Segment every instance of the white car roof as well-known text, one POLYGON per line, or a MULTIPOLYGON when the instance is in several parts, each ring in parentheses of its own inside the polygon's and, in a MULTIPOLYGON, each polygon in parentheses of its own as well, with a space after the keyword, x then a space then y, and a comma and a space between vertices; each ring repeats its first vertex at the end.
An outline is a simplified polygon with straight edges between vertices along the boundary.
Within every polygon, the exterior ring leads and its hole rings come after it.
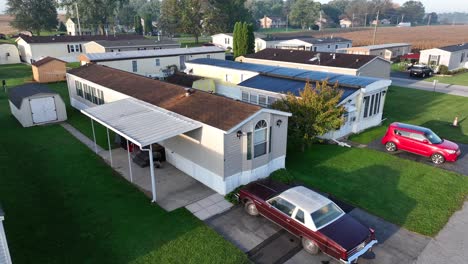
POLYGON ((285 191, 279 195, 281 197, 285 199, 306 211, 306 213, 310 214, 316 211, 326 205, 332 202, 332 201, 325 197, 313 191, 302 186, 296 186, 285 191))

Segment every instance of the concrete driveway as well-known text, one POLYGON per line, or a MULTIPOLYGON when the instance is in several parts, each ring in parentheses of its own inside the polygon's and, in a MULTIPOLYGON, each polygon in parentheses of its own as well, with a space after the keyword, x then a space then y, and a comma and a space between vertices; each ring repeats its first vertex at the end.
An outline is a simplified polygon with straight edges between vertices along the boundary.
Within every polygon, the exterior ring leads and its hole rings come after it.
MULTIPOLYGON (((298 239, 269 221, 262 217, 253 217, 246 214, 241 206, 237 206, 221 215, 216 216, 206 221, 208 224, 229 241, 245 252, 253 262, 258 263, 318 264, 329 263, 338 264, 339 262, 322 253, 315 256, 310 255, 303 250, 298 239)), ((369 214, 360 209, 347 207, 345 210, 350 209, 349 213, 364 224, 375 229, 379 244, 375 246, 373 253, 369 253, 359 260, 359 263, 381 263, 385 264, 402 263, 412 263, 420 254, 429 242, 430 238, 417 234, 408 231, 369 214)))
MULTIPOLYGON (((431 162, 430 159, 425 157, 403 151, 398 151, 389 154, 398 156, 398 157, 415 161, 434 166, 440 168, 456 172, 466 176, 468 176, 468 145, 466 144, 457 143, 459 146, 462 153, 458 161, 454 162, 447 162, 440 165, 436 165, 431 162)), ((368 144, 368 148, 389 153, 385 149, 384 145, 381 142, 381 138, 368 144)))
POLYGON ((390 78, 392 81, 392 85, 401 87, 421 90, 430 91, 434 91, 439 93, 443 93, 461 96, 468 97, 468 86, 456 85, 449 84, 443 83, 437 83, 435 90, 432 82, 427 82, 420 78, 410 78, 404 73, 392 73, 390 78))

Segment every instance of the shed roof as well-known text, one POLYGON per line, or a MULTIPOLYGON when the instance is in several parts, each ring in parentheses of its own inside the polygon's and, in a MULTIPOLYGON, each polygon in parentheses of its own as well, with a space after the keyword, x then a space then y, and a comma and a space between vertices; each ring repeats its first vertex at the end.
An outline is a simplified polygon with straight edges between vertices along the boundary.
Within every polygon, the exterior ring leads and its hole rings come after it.
MULTIPOLYGON (((263 90, 277 93, 281 93, 285 94, 289 92, 299 97, 299 92, 303 90, 307 81, 292 80, 287 78, 281 78, 269 76, 262 75, 258 75, 243 81, 238 85, 241 86, 263 90)), ((341 87, 339 88, 343 93, 340 102, 354 93, 360 89, 355 88, 351 88, 341 87)), ((312 87, 316 87, 314 83, 311 83, 312 87)))
POLYGON ((51 90, 45 85, 34 83, 31 83, 22 85, 9 89, 8 94, 9 100, 19 109, 24 98, 25 98, 38 94, 44 94, 42 93, 51 94, 57 94, 57 93, 51 90))
POLYGON ((144 147, 190 131, 202 127, 200 123, 174 113, 132 98, 128 98, 81 110, 84 114, 92 118, 105 126, 126 137, 139 146, 144 147))
POLYGON ((40 60, 32 63, 32 65, 38 67, 42 65, 46 64, 52 61, 56 61, 61 62, 65 64, 68 63, 64 61, 53 57, 47 56, 48 57, 43 58, 40 60))
POLYGON ((248 58, 266 60, 273 61, 277 61, 323 66, 336 67, 343 68, 358 69, 375 59, 378 56, 370 55, 362 55, 339 53, 329 53, 321 52, 323 53, 309 51, 293 50, 268 48, 255 53, 244 56, 248 58), (320 56, 320 61, 318 60, 318 56, 320 56))
POLYGON ((207 46, 205 47, 183 48, 160 49, 154 50, 125 51, 119 52, 91 53, 79 55, 84 57, 88 61, 92 62, 107 61, 124 60, 128 59, 161 57, 183 55, 190 55, 212 53, 224 53, 225 51, 219 47, 211 46, 207 46))
POLYGON ((86 42, 100 40, 109 40, 113 41, 118 40, 143 39, 144 37, 140 35, 130 35, 123 34, 121 35, 114 35, 116 36, 111 35, 105 36, 107 35, 89 35, 73 36, 69 35, 59 36, 31 36, 21 35, 16 41, 21 38, 26 42, 31 44, 32 43, 51 43, 82 42, 86 42))
POLYGON ((348 49, 358 48, 359 50, 359 48, 371 50, 375 50, 392 48, 399 47, 407 46, 411 46, 411 44, 407 43, 389 43, 385 44, 371 45, 366 46, 354 47, 348 49))
POLYGON ((462 50, 467 50, 468 48, 468 43, 463 43, 461 44, 446 46, 438 48, 439 49, 451 52, 454 52, 462 50))
POLYGON ((125 39, 121 40, 95 40, 95 42, 102 46, 107 48, 116 47, 134 47, 155 46, 176 45, 180 46, 179 42, 173 40, 167 39, 165 39, 158 41, 154 39, 125 39))
POLYGON ((197 90, 196 90, 189 96, 185 96, 187 90, 183 87, 176 85, 152 79, 120 70, 96 64, 88 64, 88 65, 70 70, 68 73, 127 95, 192 119, 217 128, 226 132, 262 109, 260 106, 249 104, 197 90))

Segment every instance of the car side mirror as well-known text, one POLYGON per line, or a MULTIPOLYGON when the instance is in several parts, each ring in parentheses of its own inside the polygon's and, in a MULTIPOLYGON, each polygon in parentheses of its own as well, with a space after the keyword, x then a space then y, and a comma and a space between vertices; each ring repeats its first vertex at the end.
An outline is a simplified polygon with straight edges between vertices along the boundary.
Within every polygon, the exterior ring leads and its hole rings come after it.
POLYGON ((425 139, 424 141, 423 139, 423 143, 428 144, 429 144, 429 141, 425 139))

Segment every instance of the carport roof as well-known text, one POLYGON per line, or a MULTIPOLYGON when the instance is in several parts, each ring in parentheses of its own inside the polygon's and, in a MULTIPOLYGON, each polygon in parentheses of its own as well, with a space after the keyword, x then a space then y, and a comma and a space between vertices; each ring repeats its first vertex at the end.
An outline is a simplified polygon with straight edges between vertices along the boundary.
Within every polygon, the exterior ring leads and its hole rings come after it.
POLYGON ((24 98, 26 98, 34 95, 43 93, 50 94, 57 94, 57 93, 51 90, 45 85, 34 83, 30 83, 28 84, 22 85, 9 89, 8 94, 9 100, 19 109, 24 98))
POLYGON ((81 110, 81 112, 101 124, 126 138, 141 147, 144 147, 201 127, 201 123, 172 112, 149 104, 133 98, 129 98, 81 110))

